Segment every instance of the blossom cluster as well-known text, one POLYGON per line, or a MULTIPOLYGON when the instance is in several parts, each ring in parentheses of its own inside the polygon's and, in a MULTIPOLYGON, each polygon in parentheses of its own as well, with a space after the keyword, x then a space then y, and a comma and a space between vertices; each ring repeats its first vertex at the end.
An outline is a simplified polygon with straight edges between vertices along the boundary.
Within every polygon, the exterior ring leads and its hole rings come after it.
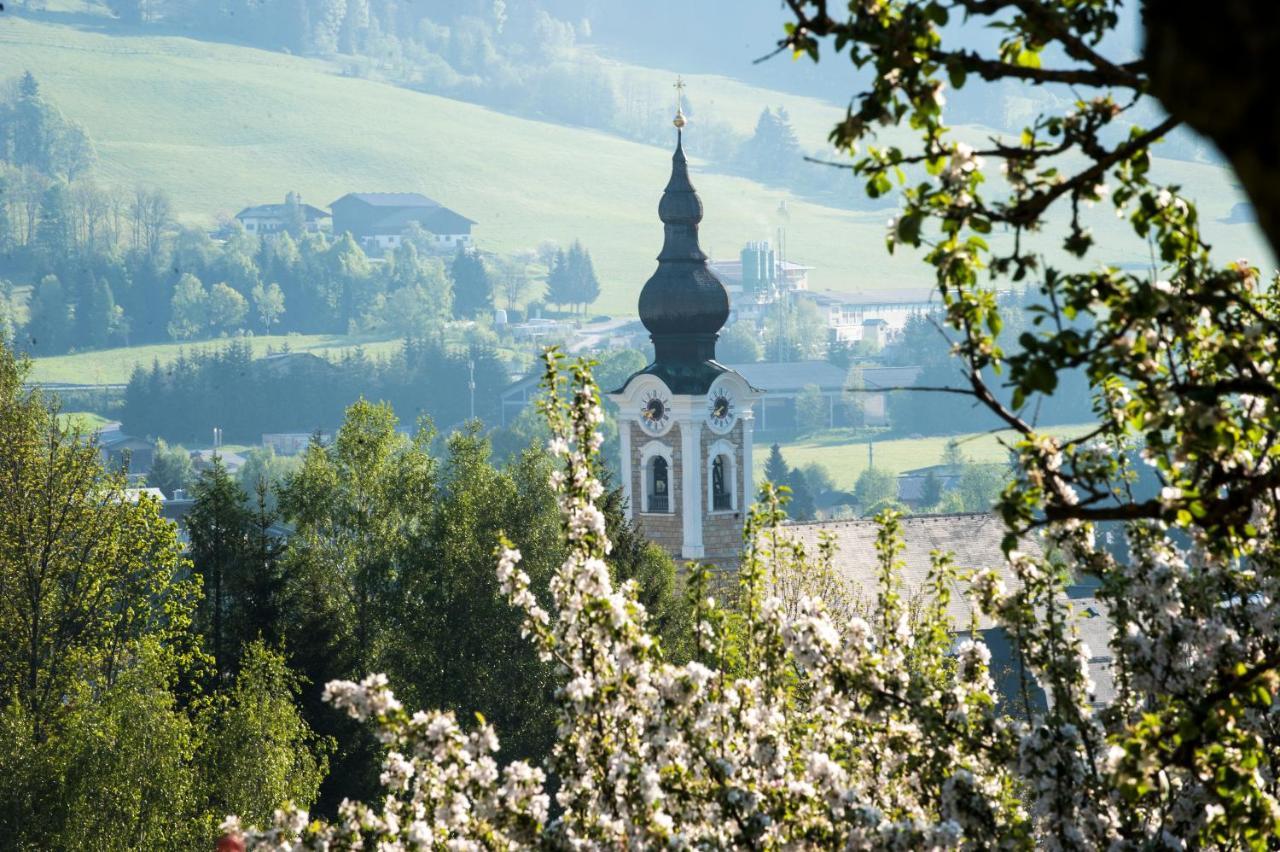
MULTIPOLYGON (((1202 774, 1161 773, 1164 729, 1143 730, 1141 708, 1162 692, 1194 690, 1226 655, 1247 668, 1261 649, 1243 641, 1232 620, 1240 614, 1273 629, 1277 622, 1274 589, 1207 620, 1186 594, 1195 559, 1154 536, 1127 569, 1128 631, 1117 639, 1120 694, 1113 709, 1095 710, 1086 648, 1069 619, 1061 569, 1041 553, 1084 548, 1081 528, 1062 528, 1035 553, 1013 551, 1004 575, 985 570, 969 578, 976 604, 1017 640, 1025 666, 1022 690, 1042 689, 1048 701, 1011 712, 996 694, 990 651, 975 629, 957 637, 946 610, 958 573, 947 557, 935 555, 923 605, 910 606, 900 587, 901 550, 896 516, 885 513, 877 548, 881 584, 875 604, 834 617, 820 597, 801 592, 785 599, 774 580, 815 561, 787 541, 778 496, 769 488, 746 522, 738 608, 746 623, 734 636, 706 603, 698 606, 698 653, 684 665, 667 660, 631 583, 615 584, 607 560, 611 547, 597 503, 603 490, 597 476, 599 400, 585 365, 577 365, 568 395, 554 353, 548 360, 550 448, 562 464, 554 478, 570 553, 554 575, 545 607, 532 592, 517 547, 505 541, 496 554, 501 591, 523 615, 525 632, 556 671, 559 733, 546 767, 498 762, 498 734, 482 719, 465 728, 451 713, 405 711, 381 675, 326 686, 326 700, 373 726, 385 748, 382 802, 344 804, 333 822, 313 821, 297 810, 278 811, 273 825, 244 834, 252 849, 779 848, 905 849, 1017 849, 1182 848, 1247 807, 1275 807, 1262 793, 1242 805, 1212 792, 1224 769, 1206 759, 1202 774), (1174 797, 1152 808, 1137 785, 1158 774, 1174 797), (715 650, 737 641, 740 662, 731 668, 715 650)), ((1251 705, 1234 717, 1233 755, 1251 757, 1277 726, 1276 714, 1251 705)), ((1046 440, 1031 450, 1052 457, 1060 447, 1046 440)))

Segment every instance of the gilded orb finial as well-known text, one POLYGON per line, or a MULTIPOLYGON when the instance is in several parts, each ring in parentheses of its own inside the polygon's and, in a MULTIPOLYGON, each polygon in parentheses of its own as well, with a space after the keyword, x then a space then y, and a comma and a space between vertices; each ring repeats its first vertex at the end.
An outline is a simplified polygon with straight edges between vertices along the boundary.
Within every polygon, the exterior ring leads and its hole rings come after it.
POLYGON ((683 89, 687 86, 678 74, 677 81, 672 85, 676 92, 676 112, 673 120, 673 124, 677 129, 681 129, 687 124, 687 120, 682 111, 682 103, 683 89))

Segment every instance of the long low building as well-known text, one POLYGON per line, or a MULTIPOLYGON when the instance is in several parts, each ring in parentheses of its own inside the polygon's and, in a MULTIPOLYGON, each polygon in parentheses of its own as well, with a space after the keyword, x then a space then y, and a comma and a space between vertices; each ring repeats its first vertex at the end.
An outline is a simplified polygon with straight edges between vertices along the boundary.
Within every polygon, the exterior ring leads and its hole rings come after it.
POLYGON ((858 366, 840 367, 825 361, 763 362, 726 365, 744 376, 752 385, 762 391, 755 426, 757 432, 788 432, 798 427, 796 400, 810 387, 817 387, 826 402, 828 426, 832 428, 859 425, 882 426, 889 424, 887 397, 889 388, 913 386, 920 373, 920 368, 912 366, 894 367, 858 366))
MULTIPOLYGON (((745 377, 760 393, 754 428, 757 433, 787 433, 797 428, 797 399, 811 387, 816 387, 825 401, 827 424, 830 428, 860 425, 880 426, 889 425, 887 398, 889 389, 914 385, 921 369, 913 366, 895 367, 854 366, 846 369, 824 361, 812 360, 788 362, 759 362, 724 365, 745 377)), ((531 374, 511 384, 501 394, 502 425, 508 425, 538 396, 541 374, 531 374)))

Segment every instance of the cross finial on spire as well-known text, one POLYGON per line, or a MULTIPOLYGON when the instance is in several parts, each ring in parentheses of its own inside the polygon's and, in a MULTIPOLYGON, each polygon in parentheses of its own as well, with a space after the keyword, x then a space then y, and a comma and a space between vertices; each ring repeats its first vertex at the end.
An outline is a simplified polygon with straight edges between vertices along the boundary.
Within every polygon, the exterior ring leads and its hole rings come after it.
POLYGON ((673 87, 676 91, 676 113, 673 122, 677 129, 683 128, 687 122, 682 110, 683 89, 687 86, 679 74, 673 87))

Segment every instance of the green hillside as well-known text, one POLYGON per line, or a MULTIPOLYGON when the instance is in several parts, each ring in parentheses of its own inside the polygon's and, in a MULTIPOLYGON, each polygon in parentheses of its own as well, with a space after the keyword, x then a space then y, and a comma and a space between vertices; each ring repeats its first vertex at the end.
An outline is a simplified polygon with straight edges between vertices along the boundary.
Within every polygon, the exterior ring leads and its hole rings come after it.
MULTIPOLYGON (((331 63, 254 49, 166 36, 108 35, 94 28, 43 23, 6 14, 0 18, 0 52, 12 74, 29 68, 67 116, 82 123, 97 144, 102 181, 127 188, 140 184, 167 189, 184 221, 209 225, 251 203, 279 200, 292 188, 319 205, 352 190, 422 191, 478 221, 477 241, 500 252, 580 237, 591 250, 604 287, 598 310, 634 314, 636 295, 651 271, 662 237, 655 206, 669 169, 669 150, 624 141, 602 133, 511 117, 481 107, 338 74, 331 63)), ((705 204, 704 245, 714 257, 735 256, 743 241, 771 237, 779 202, 787 197, 790 210, 789 255, 814 267, 810 286, 844 291, 929 285, 930 271, 905 253, 890 258, 882 247, 886 212, 850 212, 798 200, 777 189, 696 169, 696 146, 691 143, 696 182, 705 204)), ((700 109, 746 132, 763 105, 787 103, 806 150, 818 146, 834 106, 758 89, 718 77, 694 77, 691 90, 700 109)), ((1237 198, 1223 171, 1211 166, 1164 161, 1159 166, 1199 195, 1206 221, 1224 216, 1237 198)), ((1148 257, 1122 224, 1104 224, 1098 234, 1102 257, 1140 262, 1148 257)), ((1225 255, 1264 257, 1252 225, 1210 225, 1210 236, 1225 243, 1225 255)), ((633 68, 624 72, 669 100, 670 72, 633 68)))
MULTIPOLYGON (((1006 463, 1009 457, 1007 446, 1016 443, 1017 437, 1012 431, 984 432, 953 436, 876 440, 871 454, 864 438, 853 442, 847 434, 838 430, 812 437, 779 444, 784 458, 791 467, 799 467, 816 462, 827 468, 838 488, 851 490, 858 477, 868 466, 869 456, 873 454, 875 467, 896 475, 905 471, 942 463, 947 443, 956 440, 968 460, 978 463, 1006 463)), ((769 442, 757 439, 753 460, 757 478, 762 479, 770 448, 769 442)), ((1066 438, 1088 432, 1090 425, 1046 427, 1046 433, 1066 438)))

